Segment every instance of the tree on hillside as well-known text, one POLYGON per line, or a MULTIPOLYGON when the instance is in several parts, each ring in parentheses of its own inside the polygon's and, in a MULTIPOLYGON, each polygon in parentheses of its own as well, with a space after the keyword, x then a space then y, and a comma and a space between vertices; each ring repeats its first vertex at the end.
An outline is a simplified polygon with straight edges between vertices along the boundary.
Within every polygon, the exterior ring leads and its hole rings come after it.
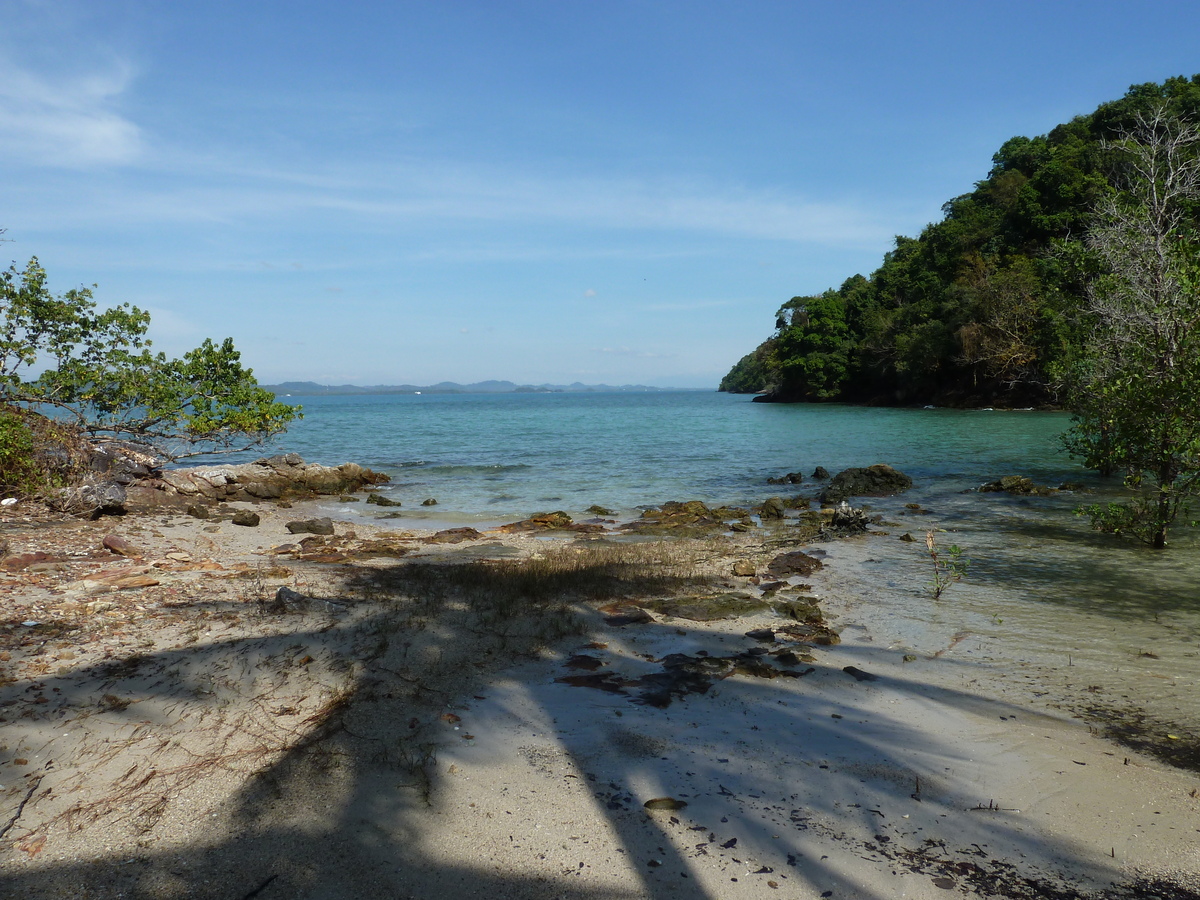
POLYGON ((230 338, 218 345, 210 340, 176 360, 152 351, 145 336, 150 319, 146 312, 127 304, 97 311, 91 290, 81 287, 56 296, 47 289, 45 272, 35 257, 21 270, 14 264, 0 274, 0 403, 7 413, 55 409, 89 437, 140 441, 170 459, 253 447, 284 431, 300 410, 275 401, 274 395, 258 386, 251 369, 244 368, 230 338))
POLYGON ((1126 484, 1138 492, 1128 503, 1088 507, 1095 526, 1107 531, 1129 533, 1158 549, 1165 547, 1169 528, 1200 487, 1200 284, 1200 246, 1197 241, 1197 213, 1200 209, 1200 128, 1170 115, 1161 106, 1137 116, 1132 127, 1107 145, 1117 162, 1116 190, 1100 203, 1086 241, 1103 269, 1088 290, 1085 310, 1091 333, 1069 373, 1067 385, 1075 422, 1065 437, 1068 448, 1093 469, 1124 473, 1126 484))

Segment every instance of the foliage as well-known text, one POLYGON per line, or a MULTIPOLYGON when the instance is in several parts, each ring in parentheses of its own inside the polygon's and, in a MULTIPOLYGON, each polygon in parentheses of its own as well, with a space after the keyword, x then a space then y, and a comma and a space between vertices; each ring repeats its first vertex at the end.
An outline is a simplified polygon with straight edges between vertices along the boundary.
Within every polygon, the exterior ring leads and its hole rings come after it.
POLYGON ((1160 106, 1174 116, 1200 115, 1200 76, 1133 86, 1126 96, 1037 137, 1014 137, 1001 146, 986 177, 973 190, 944 204, 942 220, 926 227, 917 237, 900 237, 869 278, 858 274, 820 296, 821 314, 796 322, 797 309, 811 305, 815 297, 794 298, 780 310, 772 337, 731 371, 729 389, 751 375, 755 390, 772 389, 772 399, 870 402, 1005 405, 1053 404, 1059 402, 1058 387, 1087 331, 1079 316, 1096 261, 1084 241, 1098 205, 1114 192, 1106 172, 1107 144, 1128 130, 1139 117, 1160 106))
POLYGON ((776 314, 781 323, 772 354, 778 374, 778 387, 790 396, 807 399, 826 400, 836 397, 840 385, 845 379, 849 362, 850 342, 843 299, 834 290, 818 296, 794 298, 776 314))
POLYGON ((951 585, 960 581, 965 577, 971 561, 963 555, 964 551, 956 545, 950 545, 947 549, 944 557, 937 547, 934 530, 928 530, 926 536, 926 545, 933 569, 933 578, 928 587, 936 601, 951 585))
POLYGON ((1165 547, 1168 529, 1200 486, 1200 299, 1200 248, 1197 243, 1196 209, 1200 207, 1200 127, 1178 120, 1161 107, 1138 116, 1132 128, 1107 146, 1116 160, 1116 190, 1100 204, 1086 241, 1102 268, 1090 285, 1084 311, 1089 333, 1067 375, 1074 422, 1066 437, 1067 447, 1090 467, 1124 475, 1126 484, 1136 490, 1149 489, 1127 503, 1087 509, 1096 527, 1109 532, 1128 533, 1159 549, 1165 547))
POLYGON ((769 389, 772 385, 770 381, 771 375, 771 358, 776 343, 774 339, 770 339, 742 358, 721 381, 718 390, 731 393, 755 393, 769 389))
POLYGON ((176 360, 151 351, 146 335, 150 315, 128 304, 97 311, 91 288, 78 288, 55 297, 46 287, 46 273, 35 257, 21 271, 14 265, 0 273, 0 401, 9 408, 57 410, 90 436, 125 438, 147 443, 169 458, 252 447, 281 432, 300 414, 299 409, 276 402, 273 395, 258 386, 251 370, 241 366, 240 355, 228 338, 218 346, 210 340, 176 360))
POLYGON ((63 486, 78 476, 84 466, 84 455, 74 429, 39 414, 11 406, 0 406, 0 494, 27 496, 39 494, 44 488, 63 486))

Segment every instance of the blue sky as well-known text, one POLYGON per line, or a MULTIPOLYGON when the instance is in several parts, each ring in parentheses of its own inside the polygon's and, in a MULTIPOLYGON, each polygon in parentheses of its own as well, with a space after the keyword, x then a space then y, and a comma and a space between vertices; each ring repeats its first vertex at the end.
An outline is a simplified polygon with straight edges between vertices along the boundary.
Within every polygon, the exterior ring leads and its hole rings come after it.
POLYGON ((1129 85, 1200 72, 1200 4, 1189 3, 679 2, 297 2, 0 0, 0 227, 7 228, 0 260, 42 259, 56 291, 95 282, 100 303, 131 302, 151 311, 156 347, 178 355, 206 338, 232 337, 259 379, 369 384, 506 379, 522 383, 634 383, 712 387, 734 362, 770 333, 775 309, 793 295, 814 293, 875 268, 897 234, 913 234, 987 172, 994 151, 1013 134, 1035 135, 1124 93, 1129 85))

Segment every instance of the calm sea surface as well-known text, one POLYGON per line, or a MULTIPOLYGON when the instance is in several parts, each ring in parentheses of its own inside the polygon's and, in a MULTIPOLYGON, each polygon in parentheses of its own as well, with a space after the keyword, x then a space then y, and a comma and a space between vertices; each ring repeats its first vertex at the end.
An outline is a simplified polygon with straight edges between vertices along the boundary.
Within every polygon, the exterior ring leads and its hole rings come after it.
POLYGON ((385 491, 406 505, 432 496, 439 501, 439 515, 500 520, 553 508, 578 513, 595 504, 625 511, 670 500, 695 499, 718 503, 754 503, 786 489, 767 486, 766 477, 801 470, 807 477, 818 464, 835 473, 843 467, 887 462, 926 484, 954 491, 1015 471, 1052 481, 1081 477, 1081 471, 1057 449, 1056 436, 1067 423, 1062 415, 1031 412, 872 409, 830 405, 753 404, 749 397, 705 392, 463 395, 385 395, 288 398, 303 405, 305 418, 278 442, 278 449, 298 452, 309 461, 330 464, 353 461, 390 474, 394 483, 385 491))
MULTIPOLYGON (((859 559, 849 546, 828 545, 856 596, 872 598, 858 611, 916 652, 945 652, 1011 678, 1020 670, 1041 685, 1056 684, 1046 702, 1142 709, 1183 741, 1200 738, 1200 545, 1191 529, 1177 529, 1173 548, 1162 554, 1091 530, 1073 511, 1081 503, 1118 496, 1121 488, 1084 471, 1059 449, 1058 436, 1069 424, 1064 414, 1025 411, 898 409, 752 403, 749 397, 705 392, 295 397, 306 415, 270 452, 296 451, 310 461, 331 464, 353 461, 387 473, 394 480, 381 491, 403 503, 396 528, 499 524, 557 508, 586 519, 585 509, 595 503, 634 517, 641 507, 678 499, 742 505, 760 502, 768 496, 816 492, 809 476, 818 464, 835 473, 844 467, 887 463, 914 477, 914 490, 895 498, 866 500, 885 517, 893 536, 910 530, 916 543, 882 539, 859 559), (972 560, 967 580, 933 604, 925 588, 929 562, 921 537, 930 525, 947 529, 941 544, 958 542, 972 560), (1083 482, 1090 494, 1063 492, 1047 498, 978 493, 972 488, 1006 474, 1026 474, 1041 483, 1083 482), (767 485, 767 477, 798 471, 806 476, 803 485, 767 485), (919 502, 928 514, 904 508, 919 502)), ((330 513, 343 518, 373 517, 385 509, 330 501, 330 513)))

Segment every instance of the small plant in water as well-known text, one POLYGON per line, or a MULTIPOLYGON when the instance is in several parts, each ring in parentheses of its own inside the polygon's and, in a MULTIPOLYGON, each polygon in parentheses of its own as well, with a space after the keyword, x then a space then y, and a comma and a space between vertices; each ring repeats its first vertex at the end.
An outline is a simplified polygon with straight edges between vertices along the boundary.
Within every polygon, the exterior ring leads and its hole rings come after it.
POLYGON ((934 530, 929 530, 926 535, 926 546, 934 571, 934 577, 929 586, 934 599, 939 599, 944 591, 951 585, 961 580, 965 576, 971 560, 963 556, 963 550, 956 545, 950 545, 943 556, 937 547, 934 530))

